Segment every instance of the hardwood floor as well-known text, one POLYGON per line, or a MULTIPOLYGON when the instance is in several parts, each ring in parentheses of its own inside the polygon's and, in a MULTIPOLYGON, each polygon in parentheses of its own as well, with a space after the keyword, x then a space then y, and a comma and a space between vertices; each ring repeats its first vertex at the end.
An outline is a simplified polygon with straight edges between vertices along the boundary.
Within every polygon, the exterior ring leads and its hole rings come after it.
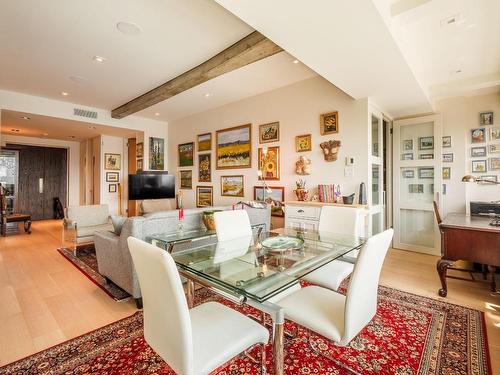
MULTIPOLYGON (((99 288, 92 283, 55 250, 60 244, 60 221, 34 222, 31 235, 19 234, 0 239, 0 365, 3 365, 132 314, 136 309, 133 301, 115 302, 99 288)), ((384 264, 381 280, 381 284, 418 294, 440 299, 436 294, 440 284, 435 268, 437 257, 391 249, 384 264)), ((488 290, 488 285, 480 283, 472 283, 450 279, 447 302, 454 303, 485 311, 488 337, 493 369, 493 373, 500 373, 500 294, 492 295, 488 290)))

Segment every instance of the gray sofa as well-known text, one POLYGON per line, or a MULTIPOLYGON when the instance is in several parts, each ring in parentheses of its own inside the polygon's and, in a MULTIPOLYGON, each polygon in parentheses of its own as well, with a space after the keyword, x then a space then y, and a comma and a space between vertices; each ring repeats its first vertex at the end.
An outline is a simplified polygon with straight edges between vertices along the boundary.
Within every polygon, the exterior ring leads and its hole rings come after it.
MULTIPOLYGON (((105 277, 132 295, 140 308, 142 302, 140 289, 133 265, 127 242, 129 236, 144 240, 151 235, 161 233, 175 233, 178 229, 178 212, 174 210, 157 212, 138 217, 127 218, 122 227, 121 234, 117 235, 111 231, 100 231, 94 234, 94 240, 99 272, 105 277)), ((201 213, 205 210, 231 210, 232 206, 225 207, 212 207, 193 209, 184 209, 184 216, 183 227, 184 231, 204 228, 201 213)), ((248 213, 252 226, 262 226, 264 230, 269 230, 271 213, 269 204, 265 209, 252 208, 244 206, 248 213)))

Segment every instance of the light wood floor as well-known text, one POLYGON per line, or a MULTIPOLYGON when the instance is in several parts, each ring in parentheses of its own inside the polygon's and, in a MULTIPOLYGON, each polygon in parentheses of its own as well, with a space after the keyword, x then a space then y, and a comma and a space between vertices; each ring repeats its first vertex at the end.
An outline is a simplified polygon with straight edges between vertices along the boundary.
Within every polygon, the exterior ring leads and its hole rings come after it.
MULTIPOLYGON (((34 222, 32 235, 19 234, 0 239, 0 366, 54 345, 130 315, 136 311, 134 301, 115 302, 58 253, 56 249, 60 244, 60 222, 56 221, 34 222)), ((435 269, 436 257, 391 249, 384 264, 381 280, 381 284, 421 295, 438 298, 436 291, 439 287, 439 281, 435 269)), ((465 282, 450 279, 447 301, 485 311, 486 315, 488 337, 493 368, 493 373, 500 373, 500 295, 491 295, 486 284, 465 282)))

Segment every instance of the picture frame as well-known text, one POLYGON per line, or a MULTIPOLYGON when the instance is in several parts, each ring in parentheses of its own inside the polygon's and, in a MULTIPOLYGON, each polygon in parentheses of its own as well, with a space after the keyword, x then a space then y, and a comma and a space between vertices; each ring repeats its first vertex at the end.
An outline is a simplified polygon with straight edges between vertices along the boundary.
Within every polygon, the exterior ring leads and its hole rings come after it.
POLYGON ((442 162, 449 163, 453 162, 454 160, 454 154, 452 153, 445 153, 447 154, 442 154, 442 162))
POLYGON ((494 171, 495 170, 500 170, 500 157, 491 157, 490 159, 489 157, 490 166, 490 170, 494 171))
POLYGON ((320 131, 321 135, 325 135, 337 133, 339 132, 339 118, 338 111, 332 111, 334 112, 325 113, 320 115, 320 131))
POLYGON ((109 184, 108 187, 108 192, 111 193, 116 193, 117 191, 117 184, 109 184))
POLYGON ((198 181, 201 182, 211 182, 212 178, 212 174, 211 167, 212 169, 211 154, 209 153, 207 154, 199 154, 198 157, 198 181))
POLYGON ((442 179, 446 180, 451 179, 451 167, 442 167, 442 179))
POLYGON ((181 170, 180 172, 179 170, 180 189, 186 189, 191 190, 192 188, 192 170, 181 170))
POLYGON ((165 154, 164 143, 165 143, 163 138, 149 137, 149 169, 154 170, 164 170, 164 162, 165 154))
POLYGON ((271 205, 271 215, 277 217, 284 217, 283 205, 285 194, 284 192, 285 188, 280 186, 281 187, 272 186, 274 187, 268 187, 272 192, 268 192, 266 188, 262 186, 254 186, 254 197, 253 195, 255 201, 264 201, 271 205))
POLYGON ((246 124, 216 131, 216 170, 228 169, 251 168, 252 164, 252 149, 251 124, 246 124))
POLYGON ((472 166, 472 172, 475 173, 482 173, 487 172, 487 161, 485 160, 472 160, 471 164, 472 166))
POLYGON ((419 159, 424 160, 434 159, 434 154, 432 153, 424 153, 426 154, 421 154, 419 155, 419 159))
POLYGON ((240 197, 244 197, 244 175, 229 175, 220 177, 221 187, 221 196, 240 197))
POLYGON ((403 178, 414 178, 415 175, 414 170, 403 170, 402 172, 403 178))
POLYGON ((280 139, 280 126, 279 122, 274 122, 270 123, 259 125, 259 142, 260 144, 273 142, 278 142, 280 139))
POLYGON ((482 175, 479 177, 483 180, 485 180, 484 182, 480 182, 480 184, 490 184, 488 183, 490 182, 494 183, 498 182, 498 178, 497 175, 482 175), (488 182, 486 181, 490 181, 488 182))
POLYGON ((143 142, 140 142, 136 144, 136 157, 138 158, 142 158, 144 154, 144 146, 143 142))
POLYGON ((198 135, 197 136, 197 150, 198 152, 205 151, 210 151, 212 148, 212 133, 206 133, 198 135))
POLYGON ((486 135, 485 128, 474 128, 476 129, 471 129, 471 143, 484 143, 486 140, 486 135))
POLYGON ((408 140, 403 140, 403 151, 413 151, 413 139, 406 139, 408 140))
POLYGON ((494 114, 492 111, 488 111, 486 112, 481 112, 479 115, 479 124, 482 125, 493 125, 494 121, 494 114))
POLYGON ((213 187, 211 186, 197 186, 196 189, 196 203, 197 207, 208 207, 213 206, 213 187))
POLYGON ((451 136, 443 136, 442 139, 442 147, 444 148, 448 148, 452 147, 452 141, 451 136))
POLYGON ((410 184, 408 185, 409 193, 413 194, 416 193, 418 193, 419 194, 424 192, 424 185, 422 184, 410 184))
POLYGON ((302 135, 299 135, 295 137, 295 146, 296 152, 304 152, 311 151, 312 149, 312 138, 311 134, 306 134, 302 135))
POLYGON ((432 167, 420 167, 422 168, 418 168, 418 178, 423 179, 433 179, 434 177, 434 168, 432 167))
POLYGON ((402 159, 400 160, 414 160, 413 153, 404 153, 402 155, 402 159))
POLYGON ((119 172, 106 172, 106 182, 119 182, 119 172))
POLYGON ((105 153, 105 170, 121 170, 121 154, 109 153, 105 153))
POLYGON ((496 153, 500 153, 500 144, 490 144, 489 147, 489 153, 492 154, 496 153))
MULTIPOLYGON (((280 180, 280 146, 267 147, 267 153, 264 153, 263 147, 258 149, 258 167, 261 172, 262 170, 262 175, 265 180, 280 180)), ((259 180, 262 180, 262 177, 259 177, 259 180)))
POLYGON ((419 137, 419 150, 433 150, 434 148, 434 136, 426 136, 422 137, 419 137))
POLYGON ((194 166, 194 142, 190 142, 186 143, 180 144, 178 146, 178 166, 181 167, 187 167, 194 166))
POLYGON ((478 147, 471 147, 471 157, 485 157, 487 153, 486 151, 486 147, 485 146, 482 146, 478 147))
POLYGON ((490 128, 489 131, 490 135, 489 137, 490 141, 500 141, 500 127, 495 127, 497 128, 490 128))
POLYGON ((142 172, 143 170, 143 159, 141 158, 136 160, 136 171, 138 172, 142 172))

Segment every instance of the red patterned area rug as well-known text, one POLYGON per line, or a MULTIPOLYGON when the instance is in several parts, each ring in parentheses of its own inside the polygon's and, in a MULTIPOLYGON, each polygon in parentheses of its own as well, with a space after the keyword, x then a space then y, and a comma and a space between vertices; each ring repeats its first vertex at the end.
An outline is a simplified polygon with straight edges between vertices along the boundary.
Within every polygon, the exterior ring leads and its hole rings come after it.
MULTIPOLYGON (((420 374, 476 375, 491 374, 483 312, 385 287, 380 287, 378 312, 372 322, 347 347, 340 347, 318 336, 312 338, 316 346, 335 361, 313 353, 302 329, 285 347, 285 374, 397 374, 401 375, 420 374)), ((172 370, 153 351, 144 341, 142 327, 142 311, 129 317, 1 368, 0 374, 173 374, 172 370)), ((258 367, 245 356, 240 356, 215 371, 219 374, 259 374, 258 367)), ((260 315, 252 307, 235 306, 203 289, 197 292, 197 301, 218 300, 248 315, 260 315)), ((268 372, 272 371, 271 345, 268 345, 268 372)))

